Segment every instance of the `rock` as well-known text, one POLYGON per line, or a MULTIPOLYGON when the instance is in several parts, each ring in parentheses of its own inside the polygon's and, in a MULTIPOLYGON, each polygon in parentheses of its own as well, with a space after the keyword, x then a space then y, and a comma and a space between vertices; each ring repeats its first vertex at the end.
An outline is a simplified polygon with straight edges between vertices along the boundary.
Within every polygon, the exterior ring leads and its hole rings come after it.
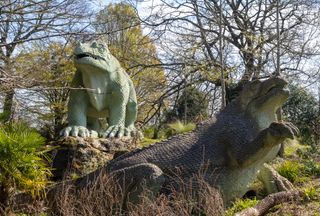
POLYGON ((50 143, 51 146, 56 147, 52 152, 52 159, 53 157, 52 166, 53 180, 57 181, 64 178, 69 179, 73 179, 87 174, 106 164, 109 160, 113 159, 114 155, 119 155, 129 151, 136 147, 135 140, 127 138, 113 138, 105 139, 91 138, 71 137, 67 137, 50 143))

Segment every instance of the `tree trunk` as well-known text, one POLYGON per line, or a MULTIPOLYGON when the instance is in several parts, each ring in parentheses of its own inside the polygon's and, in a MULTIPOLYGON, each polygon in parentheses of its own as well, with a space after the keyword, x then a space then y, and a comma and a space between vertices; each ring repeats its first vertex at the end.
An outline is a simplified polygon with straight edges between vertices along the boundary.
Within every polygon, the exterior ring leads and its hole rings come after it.
MULTIPOLYGON (((278 156, 282 158, 284 157, 284 153, 285 147, 283 141, 280 145, 280 150, 279 148, 278 156)), ((277 117, 277 120, 280 121, 282 120, 282 110, 283 109, 279 108, 276 113, 277 117)))
POLYGON ((6 92, 4 101, 3 110, 1 117, 1 121, 4 122, 8 122, 12 121, 12 118, 13 102, 15 92, 14 89, 11 89, 6 92))
POLYGON ((0 213, 3 213, 5 215, 10 215, 11 211, 11 207, 10 205, 14 195, 13 190, 5 185, 1 184, 0 187, 0 213))

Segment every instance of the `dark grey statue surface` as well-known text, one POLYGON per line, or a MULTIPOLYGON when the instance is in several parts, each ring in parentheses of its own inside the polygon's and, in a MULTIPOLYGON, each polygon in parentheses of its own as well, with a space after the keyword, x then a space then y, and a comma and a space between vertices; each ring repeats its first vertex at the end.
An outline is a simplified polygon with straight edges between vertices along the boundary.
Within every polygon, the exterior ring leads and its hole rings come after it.
MULTIPOLYGON (((284 104, 289 95, 289 91, 285 87, 288 83, 280 78, 274 78, 263 81, 257 80, 247 84, 236 99, 232 102, 213 120, 204 123, 192 132, 176 136, 148 147, 131 152, 114 159, 102 169, 115 176, 119 183, 125 187, 124 191, 131 194, 130 199, 135 200, 140 194, 139 184, 144 181, 149 189, 156 193, 170 185, 175 185, 179 187, 176 174, 179 173, 179 179, 187 180, 192 178, 204 165, 206 168, 204 174, 205 181, 212 186, 218 188, 222 194, 224 201, 228 202, 244 195, 250 185, 256 178, 264 163, 275 158, 282 142, 287 138, 293 138, 298 132, 297 128, 289 123, 276 121, 276 110, 284 104), (137 189, 132 192, 136 185, 137 189)), ((86 184, 99 174, 100 169, 80 180, 80 184, 86 184)))

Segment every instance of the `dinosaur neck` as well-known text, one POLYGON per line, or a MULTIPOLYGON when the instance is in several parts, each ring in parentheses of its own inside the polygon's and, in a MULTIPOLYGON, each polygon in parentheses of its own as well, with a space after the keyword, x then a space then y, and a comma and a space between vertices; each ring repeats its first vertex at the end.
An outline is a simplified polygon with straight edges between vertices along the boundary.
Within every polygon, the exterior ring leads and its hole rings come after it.
POLYGON ((272 122, 277 121, 276 113, 274 108, 271 108, 267 107, 267 108, 253 112, 252 111, 249 115, 255 120, 257 127, 258 125, 259 130, 262 130, 268 128, 272 122))

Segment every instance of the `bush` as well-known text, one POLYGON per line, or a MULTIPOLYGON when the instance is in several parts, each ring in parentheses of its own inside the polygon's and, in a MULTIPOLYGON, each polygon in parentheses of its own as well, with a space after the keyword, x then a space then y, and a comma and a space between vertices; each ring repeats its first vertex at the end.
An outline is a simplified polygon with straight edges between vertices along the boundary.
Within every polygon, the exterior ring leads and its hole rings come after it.
POLYGON ((300 139, 303 144, 307 144, 312 145, 315 143, 316 134, 318 122, 320 121, 320 117, 318 111, 318 102, 316 97, 309 92, 302 88, 298 86, 293 85, 289 85, 289 90, 290 88, 291 93, 286 103, 283 107, 283 112, 285 117, 289 121, 293 123, 299 128, 300 132, 300 139))
POLYGON ((8 209, 9 206, 14 194, 17 190, 23 191, 31 194, 32 196, 39 195, 48 182, 48 178, 51 174, 49 169, 43 159, 46 155, 45 145, 45 139, 40 134, 21 123, 17 123, 15 124, 9 124, 0 126, 0 192, 1 196, 0 201, 4 209, 8 209))
POLYGON ((303 162, 303 171, 306 175, 311 176, 315 175, 316 176, 320 176, 320 163, 316 162, 311 159, 309 160, 307 160, 303 162))

